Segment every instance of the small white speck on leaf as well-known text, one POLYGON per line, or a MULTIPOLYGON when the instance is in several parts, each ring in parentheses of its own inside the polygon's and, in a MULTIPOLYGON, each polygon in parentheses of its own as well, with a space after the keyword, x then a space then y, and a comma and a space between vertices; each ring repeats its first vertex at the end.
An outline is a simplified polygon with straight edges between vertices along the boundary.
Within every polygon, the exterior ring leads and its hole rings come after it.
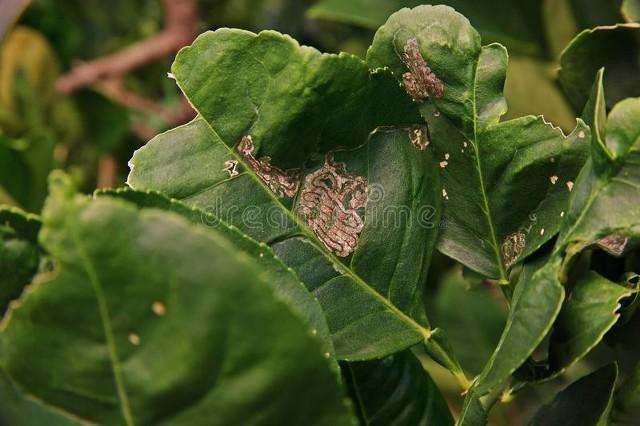
POLYGON ((560 217, 564 217, 565 213, 566 212, 562 211, 561 210, 560 217))
POLYGON ((448 164, 449 163, 445 160, 446 161, 441 161, 439 164, 441 168, 445 168, 448 164))
POLYGON ((568 181, 567 180, 566 185, 569 191, 573 191, 572 190, 574 183, 572 181, 568 181))
POLYGON ((464 141, 463 144, 464 147, 466 148, 468 145, 466 141, 464 141))
POLYGON ((444 155, 445 160, 448 160, 450 158, 450 154, 449 153, 445 153, 445 157, 444 155))
POLYGON ((555 158, 553 157, 551 157, 550 160, 551 163, 555 163, 555 158))
POLYGON ((330 354, 329 352, 325 352, 324 354, 325 358, 328 358, 326 359, 330 358, 330 354))
POLYGON ((578 134, 578 138, 583 139, 585 138, 585 133, 584 131, 580 131, 578 134))
POLYGON ((161 316, 165 315, 166 311, 166 307, 163 303, 159 301, 154 301, 151 307, 151 308, 154 313, 159 316, 161 316))
POLYGON ((446 189, 443 188, 442 190, 442 194, 443 198, 445 198, 447 200, 449 199, 446 189))
POLYGON ((262 258, 264 257, 264 253, 259 253, 259 257, 262 258))
POLYGON ((317 335, 317 331, 316 329, 312 329, 311 333, 313 334, 311 335, 315 335, 313 336, 317 335))
POLYGON ((549 177, 550 182, 555 185, 558 179, 558 176, 554 176, 556 175, 549 177))
POLYGON ((137 334, 133 333, 131 333, 128 335, 128 339, 131 344, 136 346, 140 345, 140 338, 137 334))
POLYGON ((439 111, 435 111, 433 115, 435 116, 433 117, 438 117, 440 116, 440 112, 439 111))
POLYGON ((173 73, 169 72, 167 72, 167 77, 170 79, 175 80, 175 75, 173 73))
POLYGON ((545 230, 543 227, 540 231, 540 235, 542 236, 543 234, 544 236, 545 230))

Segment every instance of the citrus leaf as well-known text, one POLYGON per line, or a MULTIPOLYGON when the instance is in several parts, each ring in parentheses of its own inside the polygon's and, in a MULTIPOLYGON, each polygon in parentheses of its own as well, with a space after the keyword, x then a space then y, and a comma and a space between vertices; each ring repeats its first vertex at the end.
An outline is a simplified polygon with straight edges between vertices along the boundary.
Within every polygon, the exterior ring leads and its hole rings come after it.
POLYGON ((581 121, 568 137, 540 117, 529 116, 500 123, 500 118, 506 111, 506 103, 502 93, 507 65, 506 49, 497 44, 481 47, 479 35, 462 15, 445 6, 420 6, 396 12, 377 32, 366 58, 371 67, 388 67, 399 78, 405 79, 408 68, 403 57, 414 42, 431 71, 444 87, 442 96, 433 96, 420 104, 421 113, 427 121, 431 143, 429 147, 440 160, 444 190, 445 205, 442 234, 439 241, 439 250, 477 272, 506 283, 510 267, 538 249, 558 231, 568 200, 571 186, 587 157, 588 128, 581 121))
POLYGON ((622 300, 627 298, 638 292, 637 288, 629 288, 610 281, 594 272, 590 272, 573 283, 573 289, 565 301, 554 325, 549 344, 549 364, 540 369, 529 372, 530 376, 527 380, 548 380, 559 375, 580 360, 596 346, 619 319, 622 300))
POLYGON ((571 384, 557 395, 551 402, 540 409, 528 426, 599 426, 607 424, 607 417, 611 408, 612 396, 618 374, 618 370, 615 364, 609 364, 571 384))
MULTIPOLYGON (((202 225, 215 230, 222 235, 241 252, 245 253, 253 259, 260 272, 259 278, 270 285, 276 297, 286 302, 293 311, 307 323, 312 333, 322 341, 324 353, 335 355, 328 327, 321 307, 317 300, 311 295, 292 269, 284 265, 265 244, 260 244, 234 227, 226 224, 211 214, 194 209, 174 199, 170 199, 160 193, 151 191, 136 191, 126 188, 114 190, 102 190, 96 191, 96 196, 105 196, 123 199, 134 204, 140 208, 154 208, 177 213, 191 222, 198 225, 202 225)), ((338 365, 334 362, 334 366, 337 372, 338 365)))
POLYGON ((268 243, 284 262, 294 269, 323 306, 339 359, 359 360, 385 356, 424 341, 431 354, 462 378, 459 365, 441 346, 441 333, 434 334, 429 327, 420 296, 436 238, 439 219, 440 185, 433 157, 425 147, 428 142, 417 111, 390 74, 384 71, 370 72, 366 64, 353 56, 321 54, 313 48, 299 46, 291 39, 274 32, 249 33, 244 31, 224 29, 204 34, 178 54, 172 68, 176 81, 202 118, 159 136, 133 155, 128 183, 132 188, 156 190, 216 216, 260 242, 268 243), (320 211, 338 215, 343 219, 323 221, 320 211), (341 206, 331 205, 337 197, 345 203, 341 206))
POLYGON ((560 257, 550 259, 545 263, 541 260, 530 264, 526 264, 515 289, 506 325, 497 347, 481 374, 475 379, 470 396, 480 397, 495 389, 507 380, 526 360, 533 352, 550 330, 561 308, 565 292, 557 277, 561 262, 560 257))
POLYGON ((372 426, 401 425, 425 425, 442 426, 453 425, 453 420, 446 402, 430 376, 423 368, 420 362, 409 349, 379 360, 345 363, 344 368, 347 372, 347 381, 350 388, 353 400, 357 402, 362 423, 372 426))
MULTIPOLYGON (((535 0, 527 0, 516 2, 504 2, 493 0, 481 3, 471 0, 444 0, 436 3, 450 6, 469 18, 485 39, 505 44, 513 51, 529 55, 542 55, 545 43, 539 2, 535 0), (499 8, 501 13, 492 13, 499 8)), ((313 18, 321 19, 352 24, 375 30, 385 22, 392 13, 402 8, 411 8, 425 2, 417 0, 352 0, 347 2, 338 0, 323 0, 318 2, 308 10, 308 15, 313 18)))
POLYGON ((605 67, 608 75, 605 84, 607 103, 611 105, 627 97, 640 95, 640 81, 637 77, 640 73, 640 66, 638 62, 640 51, 636 38, 640 28, 640 24, 634 23, 601 26, 585 30, 576 36, 561 54, 560 64, 559 79, 565 91, 575 108, 581 109, 587 100, 596 74, 600 68, 605 67))
POLYGON ((566 248, 568 255, 568 261, 583 248, 596 243, 600 243, 622 253, 630 238, 640 234, 640 208, 635 201, 640 197, 640 175, 639 171, 640 157, 640 98, 630 98, 616 104, 605 121, 605 112, 603 90, 603 75, 601 71, 597 76, 592 97, 584 113, 592 115, 589 120, 593 130, 591 139, 592 155, 577 179, 566 221, 563 225, 556 247, 556 252, 566 248))
POLYGON ((610 418, 611 424, 617 426, 631 426, 635 424, 640 414, 640 364, 637 364, 629 376, 616 391, 614 398, 614 404, 610 418))
POLYGON ((40 240, 56 261, 56 271, 39 277, 2 321, 2 365, 22 391, 89 422, 109 424, 198 424, 204 422, 219 424, 354 424, 334 370, 308 326, 272 294, 271 288, 259 275, 258 267, 246 256, 238 253, 219 233, 192 224, 175 214, 155 209, 138 209, 132 204, 105 196, 93 200, 76 194, 66 178, 56 173, 52 178, 51 196, 46 203, 40 240), (308 397, 299 399, 301 391, 308 397))

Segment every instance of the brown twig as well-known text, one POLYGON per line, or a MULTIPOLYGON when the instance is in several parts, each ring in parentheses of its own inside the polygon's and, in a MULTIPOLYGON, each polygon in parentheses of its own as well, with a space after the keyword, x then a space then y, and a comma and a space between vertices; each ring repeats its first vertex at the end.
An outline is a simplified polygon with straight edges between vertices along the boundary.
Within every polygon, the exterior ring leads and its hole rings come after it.
POLYGON ((132 70, 152 61, 164 57, 173 53, 183 46, 190 43, 196 35, 198 18, 196 0, 163 0, 165 12, 165 27, 162 32, 145 40, 141 41, 110 55, 78 65, 68 73, 60 77, 56 83, 57 90, 61 93, 69 93, 77 89, 93 84, 102 79, 107 78, 120 77, 132 70))

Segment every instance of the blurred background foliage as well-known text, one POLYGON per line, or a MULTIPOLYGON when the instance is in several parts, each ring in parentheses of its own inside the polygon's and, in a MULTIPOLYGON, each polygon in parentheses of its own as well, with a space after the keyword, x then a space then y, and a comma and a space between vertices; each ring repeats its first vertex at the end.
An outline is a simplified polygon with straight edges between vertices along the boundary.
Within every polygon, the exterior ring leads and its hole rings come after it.
MULTIPOLYGON (((147 59, 116 76, 103 76, 71 89, 64 85, 79 66, 102 60, 132 45, 161 34, 169 19, 167 6, 172 0, 31 0, 0 0, 0 75, 0 202, 38 213, 46 195, 46 177, 53 168, 65 168, 83 191, 124 185, 131 153, 154 135, 191 119, 193 114, 167 73, 178 45, 164 55, 147 59)), ((255 31, 274 29, 325 52, 347 51, 363 58, 376 29, 396 10, 424 3, 449 4, 467 16, 483 37, 483 44, 499 42, 507 46, 510 56, 506 87, 509 110, 507 119, 529 114, 541 115, 568 132, 574 127, 597 69, 607 64, 606 92, 609 106, 624 97, 640 95, 640 68, 639 37, 640 0, 456 0, 428 2, 413 0, 179 0, 197 8, 191 36, 212 28, 235 27, 255 31)), ((455 350, 470 373, 477 373, 490 355, 500 336, 506 317, 506 307, 498 291, 442 256, 437 257, 427 282, 426 302, 436 326, 447 329, 455 350)), ((608 356, 597 352, 570 370, 565 379, 529 390, 513 404, 502 404, 492 412, 492 425, 517 425, 537 405, 550 399, 552 392, 590 370, 589 363, 608 356)), ((5 380, 0 380, 0 396, 12 403, 0 405, 5 417, 11 419, 11 406, 32 406, 32 419, 39 423, 44 416, 33 402, 19 399, 5 380)), ((628 351, 634 346, 628 336, 636 335, 640 325, 633 321, 611 332, 611 351, 628 351)), ((454 412, 458 411, 460 399, 450 375, 425 359, 426 365, 438 383, 443 383, 454 412)), ((16 255, 37 256, 28 243, 1 233, 3 247, 0 256, 16 255)), ((602 259, 603 268, 611 268, 611 258, 602 259)))

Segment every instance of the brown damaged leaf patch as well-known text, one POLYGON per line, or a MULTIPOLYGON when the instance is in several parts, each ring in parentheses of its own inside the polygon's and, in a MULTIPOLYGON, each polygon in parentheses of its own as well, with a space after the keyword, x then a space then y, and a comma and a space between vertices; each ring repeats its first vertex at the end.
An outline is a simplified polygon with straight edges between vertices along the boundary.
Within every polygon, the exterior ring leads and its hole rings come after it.
POLYGON ((257 160, 253 154, 255 147, 254 143, 250 135, 245 135, 237 146, 237 150, 243 159, 277 197, 284 198, 284 197, 291 198, 295 196, 298 190, 301 176, 301 169, 292 169, 284 170, 272 165, 270 157, 263 157, 257 160))
POLYGON ((349 174, 344 163, 335 163, 332 154, 328 154, 322 167, 306 176, 300 199, 299 212, 307 224, 327 248, 339 257, 346 257, 354 251, 357 245, 360 233, 364 226, 364 221, 358 213, 357 209, 364 207, 366 202, 367 181, 365 177, 349 174))

